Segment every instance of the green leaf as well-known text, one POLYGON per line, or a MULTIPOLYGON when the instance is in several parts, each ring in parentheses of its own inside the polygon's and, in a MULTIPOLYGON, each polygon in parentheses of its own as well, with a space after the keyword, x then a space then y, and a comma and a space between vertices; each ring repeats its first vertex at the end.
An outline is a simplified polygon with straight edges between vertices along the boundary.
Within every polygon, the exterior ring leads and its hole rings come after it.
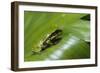
POLYGON ((25 18, 24 16, 24 45, 25 49, 24 54, 24 60, 27 61, 31 61, 48 60, 57 60, 74 59, 80 59, 89 58, 90 56, 90 45, 86 42, 90 42, 90 34, 89 36, 90 30, 90 22, 85 20, 82 20, 81 18, 88 14, 72 13, 64 13, 48 12, 37 12, 25 11, 24 14, 25 18), (45 49, 44 51, 41 51, 41 46, 48 36, 56 30, 58 29, 61 29, 63 32, 61 41, 56 45, 54 45, 45 49), (36 52, 35 54, 32 52, 36 52))

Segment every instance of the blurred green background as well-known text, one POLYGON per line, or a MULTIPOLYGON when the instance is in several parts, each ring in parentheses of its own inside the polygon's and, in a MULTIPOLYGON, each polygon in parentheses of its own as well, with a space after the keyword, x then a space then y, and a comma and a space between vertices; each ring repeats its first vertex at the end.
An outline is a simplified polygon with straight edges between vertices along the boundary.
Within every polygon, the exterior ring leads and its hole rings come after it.
POLYGON ((24 61, 37 61, 54 60, 59 60, 76 59, 83 59, 90 58, 90 26, 90 20, 86 19, 91 17, 89 17, 89 14, 81 13, 69 13, 53 12, 43 12, 29 11, 25 11, 24 14, 24 61), (41 50, 41 44, 44 42, 48 35, 49 35, 57 29, 61 29, 63 34, 62 33, 62 38, 60 42, 57 44, 47 48, 43 51, 39 51, 41 50), (34 51, 38 53, 34 54, 31 52, 34 51), (85 16, 87 16, 88 14, 88 17, 85 16))

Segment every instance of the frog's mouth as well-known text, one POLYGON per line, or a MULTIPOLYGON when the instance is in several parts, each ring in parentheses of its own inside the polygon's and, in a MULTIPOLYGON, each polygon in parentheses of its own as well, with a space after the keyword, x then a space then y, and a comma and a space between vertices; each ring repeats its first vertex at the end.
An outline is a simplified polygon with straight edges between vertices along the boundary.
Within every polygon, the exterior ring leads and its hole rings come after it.
POLYGON ((32 52, 36 54, 37 53, 41 52, 52 46, 56 45, 57 44, 61 41, 62 37, 62 30, 60 29, 58 29, 56 30, 47 37, 43 42, 40 47, 37 48, 42 48, 40 50, 36 52, 33 50, 32 52))

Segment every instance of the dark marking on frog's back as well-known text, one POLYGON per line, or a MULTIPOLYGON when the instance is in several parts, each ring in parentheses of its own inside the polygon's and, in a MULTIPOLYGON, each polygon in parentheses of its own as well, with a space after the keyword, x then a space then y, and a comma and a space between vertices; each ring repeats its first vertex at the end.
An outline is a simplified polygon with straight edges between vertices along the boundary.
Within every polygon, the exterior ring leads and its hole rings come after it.
POLYGON ((50 47, 59 43, 62 38, 62 30, 60 29, 55 30, 52 34, 51 32, 51 34, 43 43, 41 47, 42 50, 41 51, 45 50, 45 49, 50 47))

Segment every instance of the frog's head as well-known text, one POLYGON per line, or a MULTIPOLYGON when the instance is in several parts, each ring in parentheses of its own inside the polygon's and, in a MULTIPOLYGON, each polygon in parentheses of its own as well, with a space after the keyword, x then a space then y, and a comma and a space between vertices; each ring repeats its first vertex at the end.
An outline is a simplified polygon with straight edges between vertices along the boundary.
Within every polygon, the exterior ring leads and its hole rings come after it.
POLYGON ((35 53, 39 53, 41 51, 41 47, 37 45, 34 45, 32 48, 32 52, 35 53))
POLYGON ((41 49, 42 50, 41 46, 41 42, 37 43, 38 44, 34 43, 32 47, 32 52, 35 53, 40 53, 41 49))

